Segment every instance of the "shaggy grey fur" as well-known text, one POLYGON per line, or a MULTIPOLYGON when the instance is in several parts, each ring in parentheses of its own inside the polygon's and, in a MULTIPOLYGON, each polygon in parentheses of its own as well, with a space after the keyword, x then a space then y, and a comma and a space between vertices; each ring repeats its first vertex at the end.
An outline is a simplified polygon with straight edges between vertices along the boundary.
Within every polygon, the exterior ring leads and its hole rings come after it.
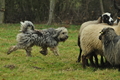
POLYGON ((101 34, 99 37, 99 38, 102 42, 103 43, 103 47, 104 55, 107 60, 110 64, 114 66, 117 65, 119 66, 119 71, 120 69, 120 36, 118 36, 115 32, 113 28, 105 28, 100 32, 101 34))
POLYGON ((11 54, 10 53, 19 49, 25 49, 27 54, 27 56, 31 56, 31 52, 32 48, 34 45, 39 46, 43 49, 40 51, 43 55, 47 55, 48 51, 47 50, 48 46, 52 52, 53 50, 53 52, 55 55, 59 55, 58 47, 57 47, 59 42, 63 41, 61 42, 63 42, 67 40, 68 36, 68 32, 66 28, 65 27, 61 27, 56 29, 53 28, 45 29, 39 31, 34 29, 34 26, 32 22, 28 21, 23 21, 25 22, 21 22, 21 34, 20 32, 17 36, 17 43, 18 41, 17 45, 10 47, 7 53, 7 54, 11 54))
POLYGON ((33 29, 34 31, 34 26, 32 22, 30 21, 23 21, 25 22, 20 22, 21 24, 21 28, 20 32, 24 32, 23 33, 32 31, 33 29), (30 31, 27 31, 28 30, 30 31))

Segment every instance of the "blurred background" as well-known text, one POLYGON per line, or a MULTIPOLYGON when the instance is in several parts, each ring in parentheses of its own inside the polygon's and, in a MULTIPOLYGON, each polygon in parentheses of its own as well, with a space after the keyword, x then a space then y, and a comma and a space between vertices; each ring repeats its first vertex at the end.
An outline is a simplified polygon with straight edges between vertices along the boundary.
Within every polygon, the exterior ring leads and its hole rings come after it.
MULTIPOLYGON (((0 0, 0 23, 17 23, 21 21, 28 20, 29 20, 35 23, 51 24, 52 23, 69 24, 80 24, 86 21, 90 20, 94 20, 98 18, 101 14, 105 12, 109 12, 112 13, 114 18, 116 18, 117 14, 117 10, 114 7, 114 5, 113 0, 0 0)), ((120 0, 116 0, 116 1, 118 5, 120 4, 120 0)))

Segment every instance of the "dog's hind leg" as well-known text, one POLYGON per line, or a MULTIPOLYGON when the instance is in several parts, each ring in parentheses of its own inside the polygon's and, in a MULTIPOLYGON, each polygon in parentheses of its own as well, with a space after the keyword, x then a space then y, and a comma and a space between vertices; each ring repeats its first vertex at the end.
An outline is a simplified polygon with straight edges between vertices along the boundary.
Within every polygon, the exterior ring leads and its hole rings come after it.
POLYGON ((8 55, 14 51, 15 51, 19 48, 17 46, 14 46, 10 47, 7 53, 8 55))
POLYGON ((28 47, 30 48, 27 48, 25 49, 27 54, 27 56, 31 57, 31 52, 32 48, 28 47))
POLYGON ((59 50, 57 46, 53 47, 50 47, 50 50, 57 56, 59 56, 59 50))
POLYGON ((48 54, 47 47, 42 47, 42 50, 40 52, 41 54, 46 55, 48 54))

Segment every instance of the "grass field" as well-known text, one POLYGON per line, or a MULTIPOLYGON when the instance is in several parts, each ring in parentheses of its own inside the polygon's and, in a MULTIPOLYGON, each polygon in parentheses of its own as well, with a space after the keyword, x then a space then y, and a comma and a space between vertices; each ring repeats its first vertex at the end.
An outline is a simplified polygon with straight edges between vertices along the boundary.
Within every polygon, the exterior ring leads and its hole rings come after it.
MULTIPOLYGON (((43 56, 43 55, 39 53, 40 49, 39 47, 34 46, 32 52, 32 57, 26 57, 26 54, 24 50, 19 50, 14 52, 9 55, 6 54, 7 51, 9 47, 15 45, 16 43, 16 36, 19 32, 20 24, 0 24, 0 80, 120 80, 120 73, 117 69, 109 68, 102 69, 96 68, 88 67, 85 69, 83 69, 81 63, 76 63, 77 57, 78 57, 79 49, 77 45, 77 39, 78 31, 80 26, 78 25, 65 25, 67 28, 69 32, 69 37, 67 41, 63 43, 60 43, 59 46, 60 56, 55 56, 49 49, 49 53, 47 56, 43 56)), ((63 25, 55 25, 49 26, 42 24, 35 24, 36 28, 38 29, 42 29, 51 27, 56 28, 60 26, 65 26, 63 25)))

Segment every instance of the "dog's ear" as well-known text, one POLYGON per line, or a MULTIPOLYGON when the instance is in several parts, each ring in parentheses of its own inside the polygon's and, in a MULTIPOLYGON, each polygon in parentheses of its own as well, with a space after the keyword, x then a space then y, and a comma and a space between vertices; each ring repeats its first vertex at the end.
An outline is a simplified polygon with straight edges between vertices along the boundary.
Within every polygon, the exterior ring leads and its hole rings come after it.
POLYGON ((20 24, 23 25, 25 23, 21 21, 20 24))
POLYGON ((57 31, 56 34, 52 35, 54 36, 52 37, 56 39, 60 34, 62 30, 58 31, 60 30, 55 30, 57 31))

